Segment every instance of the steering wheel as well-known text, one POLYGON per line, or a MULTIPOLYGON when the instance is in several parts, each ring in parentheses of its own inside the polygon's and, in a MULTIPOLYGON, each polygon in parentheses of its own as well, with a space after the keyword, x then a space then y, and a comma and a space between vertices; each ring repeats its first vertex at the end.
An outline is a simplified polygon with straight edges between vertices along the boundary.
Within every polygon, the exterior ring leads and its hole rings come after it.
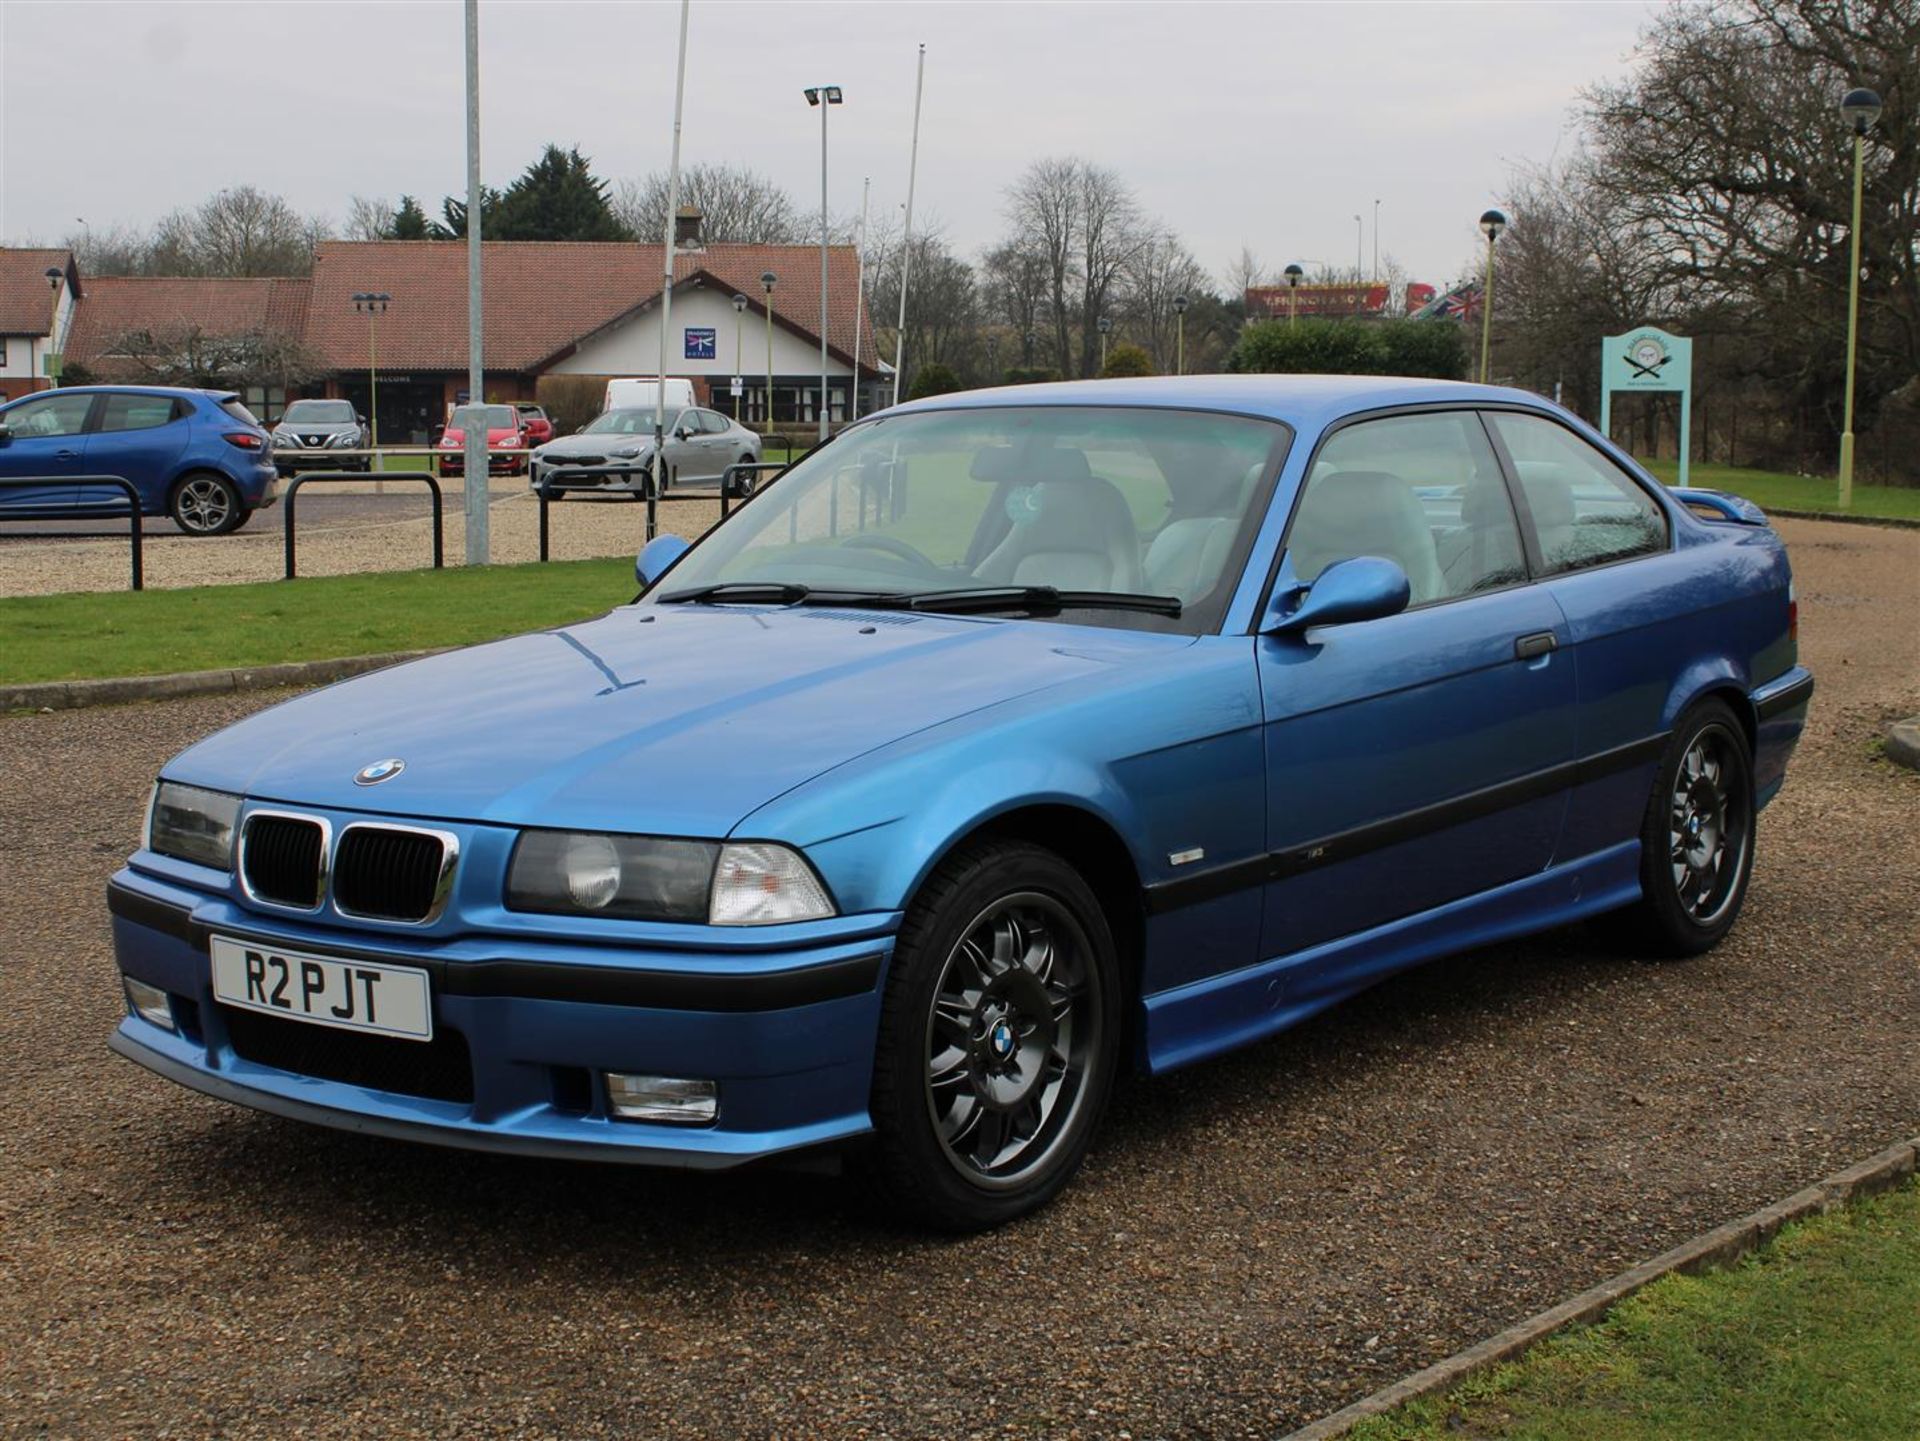
POLYGON ((841 544, 847 548, 863 548, 879 550, 910 562, 930 572, 945 574, 945 570, 912 545, 892 536, 877 534, 856 534, 845 539, 841 544))

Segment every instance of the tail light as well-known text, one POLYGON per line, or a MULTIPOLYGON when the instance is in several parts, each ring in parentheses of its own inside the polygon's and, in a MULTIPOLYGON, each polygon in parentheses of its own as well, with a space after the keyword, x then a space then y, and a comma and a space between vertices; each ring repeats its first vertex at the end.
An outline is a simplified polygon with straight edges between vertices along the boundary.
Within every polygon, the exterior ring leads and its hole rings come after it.
POLYGON ((243 450, 254 451, 262 450, 265 443, 258 433, 242 431, 225 433, 223 437, 228 443, 243 450))
POLYGON ((1788 641, 1797 647, 1798 637, 1798 612, 1797 595, 1794 585, 1790 582, 1788 595, 1787 618, 1788 641))

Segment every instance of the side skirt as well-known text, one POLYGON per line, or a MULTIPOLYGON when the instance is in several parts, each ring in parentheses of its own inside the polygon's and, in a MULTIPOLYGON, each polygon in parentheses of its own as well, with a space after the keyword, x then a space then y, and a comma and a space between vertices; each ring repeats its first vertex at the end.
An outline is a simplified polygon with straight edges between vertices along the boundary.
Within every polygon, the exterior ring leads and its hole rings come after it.
POLYGON ((1147 997, 1144 1002, 1147 1069, 1152 1075, 1172 1070, 1276 1034, 1398 972, 1428 960, 1555 927, 1631 903, 1639 894, 1639 843, 1635 839, 1486 892, 1354 935, 1147 997))

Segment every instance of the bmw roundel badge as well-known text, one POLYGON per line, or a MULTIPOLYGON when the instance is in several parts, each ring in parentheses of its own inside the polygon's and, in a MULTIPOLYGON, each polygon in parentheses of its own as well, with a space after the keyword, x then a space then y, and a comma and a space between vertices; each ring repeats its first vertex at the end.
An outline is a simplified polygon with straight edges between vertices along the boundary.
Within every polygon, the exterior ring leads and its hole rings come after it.
POLYGON ((356 773, 354 780, 355 784, 363 786, 371 786, 391 779, 401 773, 406 763, 400 758, 387 758, 369 764, 356 773))

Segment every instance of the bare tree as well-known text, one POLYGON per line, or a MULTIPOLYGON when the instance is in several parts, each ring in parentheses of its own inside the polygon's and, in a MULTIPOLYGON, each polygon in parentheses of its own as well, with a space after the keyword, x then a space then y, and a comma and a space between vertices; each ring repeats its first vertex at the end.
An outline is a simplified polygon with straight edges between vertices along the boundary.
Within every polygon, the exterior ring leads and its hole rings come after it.
POLYGON ((1108 312, 1109 303, 1120 277, 1144 243, 1142 219, 1135 198, 1116 172, 1082 161, 1078 168, 1079 251, 1081 283, 1081 375, 1093 375, 1099 365, 1098 320, 1108 312))
POLYGON ((1072 159, 1044 159, 1035 161, 1009 190, 1007 214, 1017 233, 1010 243, 1037 256, 1047 281, 1047 313, 1054 330, 1055 366, 1062 375, 1074 373, 1071 351, 1072 326, 1079 307, 1077 302, 1079 237, 1081 232, 1079 162, 1072 159))
POLYGON ((228 334, 212 332, 195 323, 182 323, 157 331, 128 331, 112 338, 102 350, 103 368, 128 371, 144 383, 239 390, 256 385, 293 386, 306 384, 325 372, 325 364, 296 337, 283 331, 253 330, 228 334))
POLYGON ((108 227, 89 227, 65 237, 64 243, 75 255, 83 275, 89 277, 129 276, 150 273, 149 260, 152 244, 150 234, 134 227, 117 225, 108 227))
POLYGON ((1191 306, 1212 293, 1211 278, 1172 232, 1161 230, 1136 246, 1123 269, 1118 306, 1129 339, 1145 347, 1157 373, 1167 373, 1175 370, 1179 324, 1173 301, 1183 295, 1191 306))
MULTIPOLYGON (((683 168, 680 179, 680 204, 697 207, 703 215, 702 233, 706 241, 767 244, 798 243, 809 235, 790 195, 768 178, 743 166, 699 164, 683 168)), ((664 234, 669 176, 664 172, 656 172, 639 181, 621 181, 610 203, 615 215, 634 234, 647 241, 664 234)))
POLYGON ((1243 300, 1247 290, 1272 283, 1272 274, 1249 246, 1243 243, 1239 254, 1228 266, 1225 279, 1229 299, 1243 300))
POLYGON ((394 206, 383 198, 356 195, 349 196, 348 212, 343 227, 344 238, 359 241, 373 241, 391 238, 396 214, 394 206))
POLYGON ((311 271, 314 244, 328 234, 325 221, 317 217, 302 217, 282 198, 245 185, 218 193, 194 209, 175 211, 157 224, 147 256, 147 273, 206 276, 281 276, 303 274, 311 271))

